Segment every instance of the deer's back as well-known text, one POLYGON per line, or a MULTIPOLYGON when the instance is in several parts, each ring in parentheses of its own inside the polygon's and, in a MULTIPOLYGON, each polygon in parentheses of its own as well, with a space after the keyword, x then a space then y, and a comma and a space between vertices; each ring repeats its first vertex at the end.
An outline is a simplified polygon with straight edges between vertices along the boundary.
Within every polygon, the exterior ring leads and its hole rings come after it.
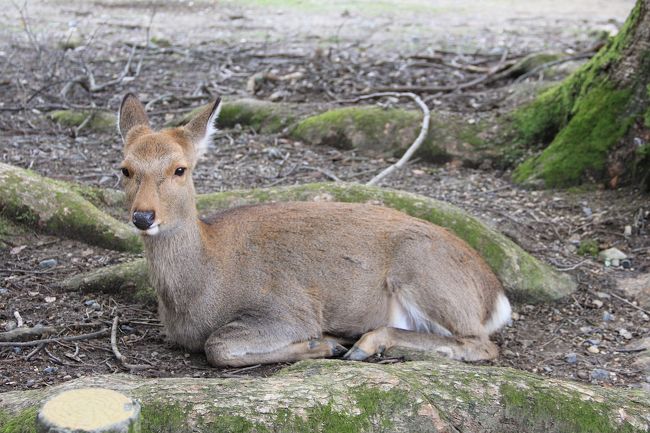
MULTIPOLYGON (((464 242, 445 229, 385 207, 370 205, 323 202, 298 202, 247 206, 224 211, 205 220, 204 235, 209 255, 217 259, 221 274, 240 288, 249 289, 241 301, 248 304, 267 303, 270 298, 282 300, 273 308, 292 310, 306 308, 303 313, 321 322, 337 324, 331 331, 339 334, 365 332, 354 328, 358 322, 370 329, 383 325, 385 320, 387 292, 399 289, 391 286, 390 280, 408 290, 418 290, 417 286, 430 287, 428 295, 432 304, 456 301, 460 293, 471 309, 486 317, 494 299, 501 290, 500 283, 479 255, 464 242)), ((284 311, 272 311, 281 315, 284 311)))

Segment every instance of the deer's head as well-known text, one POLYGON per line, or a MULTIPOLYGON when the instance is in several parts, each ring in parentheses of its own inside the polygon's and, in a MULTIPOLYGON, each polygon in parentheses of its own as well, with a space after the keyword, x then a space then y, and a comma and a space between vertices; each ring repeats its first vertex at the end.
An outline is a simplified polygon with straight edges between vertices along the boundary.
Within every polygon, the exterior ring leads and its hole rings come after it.
POLYGON ((124 159, 121 165, 123 184, 129 206, 132 223, 145 235, 155 235, 174 230, 191 219, 196 218, 192 172, 199 157, 205 150, 216 132, 215 122, 221 107, 220 97, 185 126, 157 131, 152 129, 144 107, 134 94, 127 94, 122 101, 119 112, 118 125, 124 144, 124 159))

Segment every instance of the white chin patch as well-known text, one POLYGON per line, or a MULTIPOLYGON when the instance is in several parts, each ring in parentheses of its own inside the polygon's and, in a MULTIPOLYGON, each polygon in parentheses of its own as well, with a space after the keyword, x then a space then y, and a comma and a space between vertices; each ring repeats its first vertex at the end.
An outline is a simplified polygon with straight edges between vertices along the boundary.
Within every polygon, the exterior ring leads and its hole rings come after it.
POLYGON ((157 224, 144 231, 142 232, 145 234, 151 236, 157 235, 159 232, 159 225, 157 224))

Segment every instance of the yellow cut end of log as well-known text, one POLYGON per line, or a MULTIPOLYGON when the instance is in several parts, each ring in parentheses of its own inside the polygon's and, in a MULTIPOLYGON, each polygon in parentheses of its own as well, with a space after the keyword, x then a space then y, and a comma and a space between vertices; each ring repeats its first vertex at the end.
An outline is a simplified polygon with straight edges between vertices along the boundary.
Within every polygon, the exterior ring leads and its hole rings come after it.
POLYGON ((99 388, 85 388, 65 391, 55 396, 44 404, 38 416, 40 422, 45 425, 73 431, 104 431, 112 426, 123 425, 129 426, 130 421, 135 422, 139 415, 140 409, 139 404, 130 398, 118 392, 112 390, 99 388))

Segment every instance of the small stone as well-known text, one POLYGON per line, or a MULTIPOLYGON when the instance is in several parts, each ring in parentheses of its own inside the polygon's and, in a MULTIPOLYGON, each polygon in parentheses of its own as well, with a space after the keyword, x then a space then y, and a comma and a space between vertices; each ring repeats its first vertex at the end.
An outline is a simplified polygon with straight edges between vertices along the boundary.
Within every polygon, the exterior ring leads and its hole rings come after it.
POLYGON ((515 321, 520 320, 520 315, 518 313, 514 312, 511 315, 512 320, 515 321))
POLYGON ((602 340, 597 338, 594 338, 586 340, 587 343, 591 345, 598 346, 601 342, 602 340))
POLYGON ((579 371, 577 374, 578 377, 582 379, 586 379, 589 378, 589 374, 585 371, 579 371))
POLYGON ((606 312, 603 312, 602 320, 606 322, 613 321, 615 320, 615 316, 609 312, 608 311, 604 311, 606 312))
POLYGON ((121 325, 120 327, 121 331, 125 333, 126 334, 131 334, 135 333, 135 328, 132 327, 128 325, 121 325))
POLYGON ((593 369, 590 374, 590 378, 593 380, 601 381, 609 379, 609 371, 602 369, 593 369))
POLYGON ((15 347, 12 347, 12 349, 15 354, 19 354, 22 353, 22 348, 17 346, 13 346, 15 347))
POLYGON ((588 218, 590 218, 591 217, 593 213, 591 208, 585 206, 585 207, 582 208, 583 214, 588 218))
POLYGON ((4 327, 5 329, 5 331, 10 331, 16 328, 17 326, 17 325, 16 321, 12 320, 8 321, 7 321, 4 327))
POLYGON ((543 368, 545 372, 549 373, 553 371, 553 368, 549 366, 544 366, 543 368))
POLYGON ((9 290, 5 288, 0 288, 0 295, 5 295, 9 293, 9 290))
POLYGON ((565 359, 566 362, 570 364, 575 364, 577 361, 577 354, 572 352, 573 353, 570 353, 566 354, 565 359))
POLYGON ((604 304, 603 301, 597 299, 593 299, 592 302, 593 305, 597 308, 602 308, 604 304))
POLYGON ((72 378, 72 376, 70 375, 66 375, 61 379, 66 380, 71 380, 72 378))
POLYGON ((30 379, 26 381, 25 385, 28 387, 30 387, 34 385, 35 384, 35 380, 31 379, 30 379))
POLYGON ((611 260, 611 266, 616 267, 620 266, 620 260, 616 258, 612 259, 611 260))
POLYGON ((618 332, 619 332, 619 336, 620 335, 627 340, 629 340, 633 338, 632 334, 626 329, 625 328, 621 328, 618 332))
POLYGON ((265 151, 269 157, 269 158, 273 159, 277 159, 281 160, 284 159, 284 155, 283 155, 281 150, 275 147, 269 147, 265 149, 265 151))
POLYGON ((58 368, 56 367, 47 367, 43 369, 43 372, 47 374, 53 374, 57 372, 58 370, 58 368))
POLYGON ((604 292, 599 292, 601 291, 595 293, 595 295, 600 299, 610 299, 611 297, 610 295, 604 292))
POLYGON ((44 299, 46 303, 52 303, 56 301, 56 297, 52 296, 48 296, 44 298, 44 299))
POLYGON ((589 346, 587 350, 591 353, 596 354, 600 353, 600 351, 597 346, 591 345, 593 346, 589 346))
POLYGON ((594 329, 590 326, 582 326, 584 327, 580 327, 580 332, 584 334, 588 334, 592 332, 593 330, 594 329))
POLYGON ((86 300, 85 302, 84 300, 84 305, 89 307, 93 305, 93 304, 97 302, 94 300, 86 300))
POLYGON ((615 259, 619 260, 619 261, 627 258, 627 255, 622 252, 616 248, 609 248, 609 249, 601 251, 598 256, 600 260, 604 262, 608 260, 612 261, 615 259))
POLYGON ((54 267, 58 265, 58 261, 55 259, 47 259, 40 262, 39 263, 39 268, 44 269, 48 269, 54 267))
POLYGON ((93 302, 90 306, 93 310, 97 311, 101 310, 101 305, 97 302, 93 302))
POLYGON ((626 225, 624 229, 624 236, 627 237, 631 236, 632 234, 632 227, 630 225, 626 225))

